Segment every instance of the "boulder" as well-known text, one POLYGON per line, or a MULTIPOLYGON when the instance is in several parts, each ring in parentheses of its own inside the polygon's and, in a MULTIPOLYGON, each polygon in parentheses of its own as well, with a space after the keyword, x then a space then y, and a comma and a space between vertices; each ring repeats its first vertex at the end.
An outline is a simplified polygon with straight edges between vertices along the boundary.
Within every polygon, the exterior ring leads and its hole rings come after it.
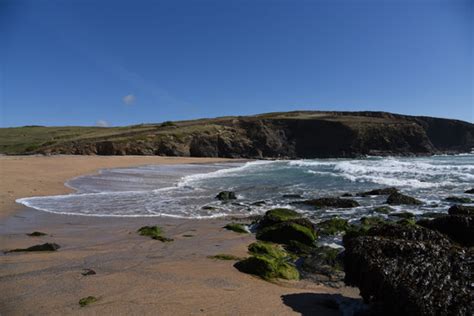
POLYGON ((463 193, 470 194, 474 194, 474 188, 472 188, 467 190, 463 193))
POLYGON ((446 198, 445 197, 445 201, 456 203, 471 203, 474 201, 469 198, 456 196, 450 196, 446 198))
POLYGON ((313 206, 316 208, 351 208, 355 207, 360 206, 358 202, 354 200, 350 199, 345 199, 334 197, 328 197, 324 198, 312 199, 299 202, 294 202, 296 203, 313 206))
POLYGON ((293 221, 287 221, 257 229, 256 238, 260 240, 269 241, 278 243, 287 244, 293 241, 297 241, 307 245, 312 245, 316 238, 316 234, 314 230, 308 227, 293 221))
POLYGON ((219 192, 216 196, 216 199, 223 201, 225 201, 232 200, 237 198, 235 194, 235 192, 231 191, 221 191, 223 192, 219 192))
POLYGON ((299 273, 295 266, 291 263, 280 260, 263 255, 255 255, 240 261, 233 266, 240 271, 246 273, 256 275, 266 280, 271 280, 276 278, 292 280, 299 280, 299 273))
POLYGON ((47 234, 42 232, 36 231, 35 231, 31 233, 26 234, 29 236, 32 237, 37 237, 46 236, 47 234))
POLYGON ((395 193, 399 193, 398 189, 397 189, 393 187, 388 187, 390 188, 375 189, 370 191, 362 192, 357 193, 357 196, 361 196, 363 197, 375 195, 390 195, 395 193))
POLYGON ((430 220, 421 220, 416 223, 420 225, 440 232, 446 235, 454 241, 460 244, 465 246, 470 247, 474 246, 474 216, 458 215, 447 215, 449 216, 438 217, 434 219, 430 220))
POLYGON ((386 203, 392 205, 421 205, 422 203, 421 201, 415 198, 399 193, 391 193, 387 199, 386 203))
POLYGON ((278 278, 291 280, 295 280, 299 279, 299 273, 295 266, 290 262, 291 258, 285 250, 278 245, 259 241, 249 245, 248 249, 251 256, 238 262, 233 266, 239 270, 239 271, 250 274, 256 275, 266 280, 278 278))
POLYGON ((470 215, 470 216, 474 215, 474 206, 455 205, 454 205, 449 208, 448 213, 451 215, 470 215))
POLYGON ((345 280, 346 284, 359 287, 361 295, 366 302, 376 303, 382 310, 382 315, 468 315, 473 309, 474 296, 471 286, 472 268, 470 264, 474 259, 474 252, 468 248, 453 247, 451 241, 440 233, 417 225, 408 225, 386 224, 370 228, 365 235, 353 236, 347 236, 344 240, 345 251, 344 258, 345 280))
POLYGON ((10 252, 28 252, 47 251, 55 251, 59 249, 60 247, 58 244, 54 243, 43 243, 45 244, 36 245, 26 248, 15 249, 7 251, 7 253, 10 252))

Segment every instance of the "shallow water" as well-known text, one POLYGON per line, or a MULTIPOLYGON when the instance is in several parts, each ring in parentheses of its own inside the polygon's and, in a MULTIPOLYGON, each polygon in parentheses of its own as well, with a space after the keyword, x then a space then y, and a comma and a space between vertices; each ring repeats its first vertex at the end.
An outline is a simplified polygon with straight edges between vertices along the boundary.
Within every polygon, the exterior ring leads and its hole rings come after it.
POLYGON ((66 184, 78 191, 74 194, 55 196, 24 198, 16 201, 35 209, 62 214, 127 217, 163 216, 189 218, 207 218, 231 215, 247 215, 260 214, 273 207, 291 207, 306 214, 315 221, 336 215, 353 220, 372 213, 373 208, 384 204, 386 197, 354 197, 362 206, 351 209, 316 210, 299 205, 290 204, 296 198, 284 198, 283 194, 300 194, 304 199, 340 195, 347 192, 352 193, 390 186, 395 186, 405 193, 420 199, 426 204, 422 206, 404 206, 395 208, 420 214, 426 212, 445 212, 451 204, 443 199, 450 195, 462 195, 465 190, 474 186, 474 154, 453 156, 438 156, 413 158, 373 157, 362 159, 331 159, 276 161, 258 161, 246 163, 227 163, 200 165, 158 165, 130 168, 106 169, 95 175, 87 175, 70 180, 66 184), (234 190, 239 198, 231 203, 223 203, 215 199, 215 195, 221 190, 234 190), (257 206, 251 204, 258 201, 265 201, 265 205, 257 206), (216 209, 203 209, 203 206, 211 206, 216 209))

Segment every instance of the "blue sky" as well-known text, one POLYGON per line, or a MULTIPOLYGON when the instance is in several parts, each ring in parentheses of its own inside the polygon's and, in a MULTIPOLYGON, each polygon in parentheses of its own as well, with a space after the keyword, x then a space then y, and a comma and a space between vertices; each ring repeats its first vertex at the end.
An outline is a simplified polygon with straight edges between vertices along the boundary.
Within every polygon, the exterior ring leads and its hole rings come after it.
POLYGON ((376 110, 408 114, 445 117, 473 121, 474 57, 474 0, 375 0, 371 1, 341 0, 314 1, 226 0, 115 1, 69 0, 0 0, 0 86, 1 126, 42 125, 120 125, 228 115, 243 115, 274 111, 307 110, 376 110))

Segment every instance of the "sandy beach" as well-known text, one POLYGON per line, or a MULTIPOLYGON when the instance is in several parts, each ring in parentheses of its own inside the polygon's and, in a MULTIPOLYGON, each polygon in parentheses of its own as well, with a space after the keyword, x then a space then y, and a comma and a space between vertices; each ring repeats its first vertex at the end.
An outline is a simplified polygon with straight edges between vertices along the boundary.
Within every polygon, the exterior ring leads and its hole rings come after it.
POLYGON ((239 272, 233 266, 234 262, 207 258, 218 253, 246 256, 246 246, 254 240, 254 236, 239 234, 222 229, 229 219, 193 220, 163 218, 105 218, 59 215, 32 210, 15 204, 14 199, 21 197, 67 193, 72 191, 63 185, 65 181, 78 175, 96 172, 100 169, 149 164, 168 164, 220 162, 224 159, 194 158, 66 156, 47 157, 0 157, 1 178, 0 250, 26 247, 52 241, 62 247, 55 253, 17 253, 1 254, 0 285, 0 315, 23 315, 28 314, 51 315, 80 314, 120 315, 127 314, 194 315, 292 315, 303 314, 338 315, 338 311, 326 303, 330 299, 342 300, 348 304, 359 299, 355 288, 329 288, 307 281, 289 281, 273 283, 239 272), (143 225, 158 225, 164 228, 164 235, 175 240, 165 244, 137 234, 136 230, 143 225), (91 295, 100 299, 88 307, 79 307, 78 300, 91 295), (49 235, 42 237, 30 237, 25 234, 33 231, 42 231, 49 235), (87 276, 81 275, 82 269, 92 269, 98 274, 87 276))

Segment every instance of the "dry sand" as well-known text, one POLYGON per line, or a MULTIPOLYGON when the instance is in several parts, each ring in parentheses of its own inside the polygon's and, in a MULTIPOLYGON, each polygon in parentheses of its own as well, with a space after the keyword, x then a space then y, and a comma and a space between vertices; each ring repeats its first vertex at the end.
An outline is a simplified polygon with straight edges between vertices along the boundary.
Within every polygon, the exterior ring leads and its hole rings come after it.
POLYGON ((163 218, 100 218, 51 214, 14 206, 14 198, 36 195, 61 194, 70 190, 62 185, 67 179, 102 168, 158 163, 181 163, 218 161, 214 159, 148 157, 79 157, 62 156, 58 157, 1 157, 1 212, 4 216, 0 221, 0 250, 21 248, 46 242, 53 242, 62 246, 57 252, 43 253, 20 253, 0 254, 0 315, 50 315, 83 314, 114 315, 136 314, 165 315, 286 315, 302 314, 338 315, 338 311, 323 303, 330 299, 340 299, 348 303, 356 301, 358 290, 351 288, 334 289, 317 285, 308 281, 272 283, 238 272, 233 266, 234 262, 209 259, 208 256, 222 253, 245 256, 247 245, 254 240, 252 236, 226 231, 221 228, 229 220, 190 220, 163 218), (164 228, 166 237, 174 238, 173 242, 165 243, 140 236, 135 232, 140 226, 158 224, 164 228), (98 302, 86 307, 79 307, 79 299, 90 295, 98 297, 98 302), (41 237, 29 237, 24 234, 33 231, 45 231, 49 236, 41 237), (97 275, 81 276, 81 270, 87 268, 95 269, 97 275))

